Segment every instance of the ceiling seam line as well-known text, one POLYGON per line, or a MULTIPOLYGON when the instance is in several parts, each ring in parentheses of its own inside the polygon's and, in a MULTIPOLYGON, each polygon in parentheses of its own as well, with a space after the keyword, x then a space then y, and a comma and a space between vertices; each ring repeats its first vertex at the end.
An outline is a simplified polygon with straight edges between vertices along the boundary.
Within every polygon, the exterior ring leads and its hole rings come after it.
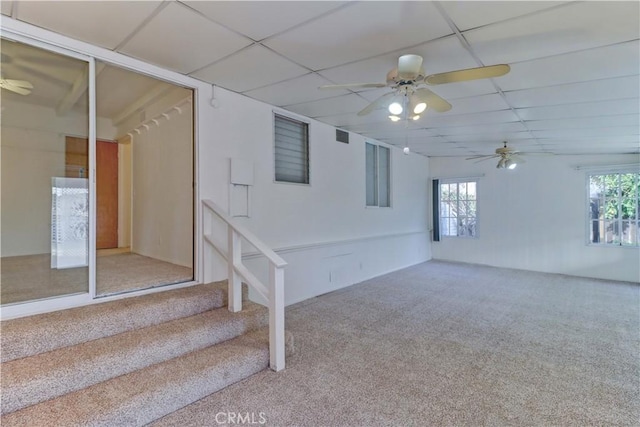
MULTIPOLYGON (((485 66, 484 64, 473 50, 464 36, 444 9, 440 1, 435 1, 434 5, 455 34, 462 45, 469 53, 472 56, 479 66, 485 66)), ((497 86, 493 78, 488 79, 507 105, 518 119, 527 132, 529 132, 533 139, 540 145, 536 137, 527 126, 525 122, 516 111, 512 104, 509 102, 501 88, 497 86)))
POLYGON ((127 36, 111 50, 116 52, 123 48, 126 44, 130 42, 132 38, 136 36, 143 28, 165 8, 169 5, 169 2, 163 1, 157 8, 152 11, 150 15, 146 18, 127 36))

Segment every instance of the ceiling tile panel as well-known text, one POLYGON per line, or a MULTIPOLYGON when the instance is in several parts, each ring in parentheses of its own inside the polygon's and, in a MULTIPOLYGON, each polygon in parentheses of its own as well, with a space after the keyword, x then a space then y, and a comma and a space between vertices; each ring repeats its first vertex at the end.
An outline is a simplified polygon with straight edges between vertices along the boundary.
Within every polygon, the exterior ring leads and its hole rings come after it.
POLYGON ((354 94, 349 94, 347 95, 339 96, 306 103, 287 106, 282 107, 295 113, 304 115, 313 118, 334 115, 338 113, 348 113, 362 110, 368 103, 360 97, 354 94))
POLYGON ((286 1, 182 1, 211 19, 224 25, 257 41, 284 31, 304 22, 337 8, 348 2, 322 1, 306 1, 302 2, 286 1))
POLYGON ((494 123, 517 122, 518 118, 512 110, 502 110, 500 111, 495 111, 471 114, 453 115, 446 115, 446 113, 429 115, 419 120, 427 126, 432 126, 440 128, 454 126, 467 126, 494 123))
POLYGON ((326 116, 320 118, 321 121, 327 123, 340 127, 371 125, 382 122, 385 123, 389 121, 387 112, 383 110, 377 110, 365 116, 359 116, 355 113, 349 114, 341 114, 326 116))
POLYGON ((425 129, 417 127, 410 127, 406 126, 406 123, 395 123, 388 120, 365 125, 345 126, 345 129, 368 136, 379 138, 388 137, 404 137, 409 133, 417 132, 422 133, 427 132, 431 135, 435 135, 433 133, 425 129))
POLYGON ((452 33, 447 24, 431 2, 358 2, 338 10, 312 22, 279 35, 266 41, 266 45, 299 63, 315 70, 319 70, 378 55, 425 42, 452 33))
POLYGON ((571 129, 583 129, 601 127, 639 126, 640 126, 640 116, 636 114, 629 114, 627 115, 605 116, 597 117, 579 118, 532 121, 525 122, 525 125, 531 130, 571 129))
POLYGON ((618 127, 596 128, 568 129, 544 130, 536 131, 532 131, 532 134, 537 137, 544 138, 582 137, 594 137, 598 136, 601 137, 633 135, 640 135, 640 129, 636 126, 630 126, 626 127, 618 127))
MULTIPOLYGON (((493 153, 504 139, 527 151, 552 150, 556 152, 638 152, 640 145, 640 9, 640 2, 540 2, 536 1, 482 2, 387 2, 277 2, 166 1, 81 1, 15 2, 14 12, 20 20, 135 57, 234 90, 261 101, 400 147, 409 142, 413 152, 433 156, 455 155, 466 156, 474 152, 493 153), (392 88, 319 90, 320 85, 366 82, 384 83, 387 72, 396 67, 399 55, 411 53, 423 56, 426 75, 468 68, 480 65, 450 29, 441 10, 460 28, 472 49, 483 64, 510 63, 511 73, 497 78, 430 86, 431 90, 452 103, 452 110, 445 113, 427 112, 419 121, 392 123, 383 107, 363 117, 356 113, 392 88)), ((19 75, 37 83, 41 90, 31 98, 43 105, 53 105, 76 77, 53 61, 49 64, 2 49, 3 72, 19 75)), ((103 79, 117 80, 127 91, 104 92, 101 98, 110 99, 100 112, 108 116, 132 96, 154 88, 123 73, 104 72, 103 79)), ((12 2, 2 1, 3 22, 9 22, 12 2)))
POLYGON ((499 63, 511 63, 581 50, 637 39, 640 30, 639 13, 640 2, 586 1, 588 2, 572 2, 564 6, 464 32, 465 37, 481 60, 486 64, 499 63))
POLYGON ((330 84, 330 82, 314 73, 311 73, 283 82, 245 92, 247 96, 278 106, 292 105, 307 102, 348 94, 349 92, 345 90, 319 90, 318 87, 323 85, 330 84))
POLYGON ((423 67, 427 75, 467 68, 477 67, 478 64, 466 48, 462 45, 457 36, 453 35, 436 40, 430 41, 414 48, 411 52, 422 56, 424 60, 423 67))
POLYGON ((87 42, 106 48, 113 49, 126 39, 134 30, 159 7, 162 1, 21 1, 18 5, 17 19, 87 42))
POLYGON ((640 41, 637 40, 614 45, 540 59, 512 64, 510 73, 495 80, 497 84, 502 90, 514 90, 535 87, 540 87, 623 76, 636 75, 640 72, 640 41))
POLYGON ((435 127, 430 129, 437 134, 445 136, 466 135, 495 135, 499 141, 504 139, 503 135, 507 133, 518 132, 522 132, 527 130, 521 122, 511 122, 509 123, 493 124, 456 127, 445 127, 441 128, 435 127))
POLYGON ((552 136, 537 139, 543 145, 547 145, 563 143, 567 143, 587 145, 604 144, 614 144, 629 145, 638 144, 638 135, 608 135, 604 137, 602 136, 573 136, 569 135, 560 137, 552 136))
POLYGON ((305 74, 309 71, 293 63, 260 45, 253 45, 236 53, 225 59, 191 74, 194 77, 237 92, 242 92, 286 80, 305 74))
POLYGON ((509 107, 503 98, 496 93, 471 97, 456 99, 448 99, 452 106, 452 109, 445 114, 448 116, 481 112, 504 110, 509 108, 509 107))
POLYGON ((235 33, 207 19, 190 9, 178 3, 170 3, 119 50, 124 53, 155 64, 183 73, 190 73, 243 48, 251 44, 251 40, 235 33))
POLYGON ((465 30, 525 15, 562 4, 567 2, 553 1, 446 1, 441 3, 448 16, 452 19, 456 26, 461 30, 465 30))
POLYGON ((524 108, 520 108, 516 109, 516 113, 524 120, 538 120, 581 117, 596 117, 610 115, 615 115, 640 114, 640 98, 636 98, 620 99, 607 101, 589 102, 551 106, 524 108))
POLYGON ((602 100, 606 100, 623 99, 631 97, 637 97, 640 90, 640 79, 636 76, 631 76, 578 83, 515 91, 505 92, 505 96, 512 106, 516 108, 569 104, 602 100))
POLYGON ((531 133, 527 131, 523 131, 521 132, 512 132, 506 133, 496 132, 497 133, 474 134, 452 135, 449 137, 459 142, 491 143, 499 142, 504 140, 511 141, 515 140, 520 141, 535 141, 531 133))

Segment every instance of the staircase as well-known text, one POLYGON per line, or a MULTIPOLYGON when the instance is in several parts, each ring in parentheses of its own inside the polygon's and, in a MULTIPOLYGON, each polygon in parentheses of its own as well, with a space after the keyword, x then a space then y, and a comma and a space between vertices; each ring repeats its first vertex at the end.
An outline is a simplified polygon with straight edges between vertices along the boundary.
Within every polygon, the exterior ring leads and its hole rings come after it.
MULTIPOLYGON (((124 425, 144 425, 269 367, 269 314, 266 308, 245 300, 241 312, 231 313, 227 308, 227 281, 201 285, 1 322, 1 374, 2 396, 0 421, 3 427, 17 426, 124 425)), ((292 352, 291 337, 287 335, 287 353, 292 352)))

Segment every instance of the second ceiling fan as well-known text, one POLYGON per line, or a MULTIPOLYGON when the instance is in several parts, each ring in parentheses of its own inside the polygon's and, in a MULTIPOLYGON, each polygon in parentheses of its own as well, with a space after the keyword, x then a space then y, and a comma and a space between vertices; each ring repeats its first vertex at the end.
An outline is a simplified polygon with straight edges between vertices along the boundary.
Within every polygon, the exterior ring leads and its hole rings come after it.
POLYGON ((398 66, 387 73, 386 83, 357 83, 320 86, 320 89, 376 88, 389 87, 394 90, 379 97, 358 113, 359 117, 365 115, 378 108, 388 105, 392 120, 397 121, 401 119, 400 115, 406 111, 408 119, 416 119, 427 107, 439 112, 446 112, 452 108, 451 104, 429 89, 424 85, 435 85, 503 76, 510 71, 509 65, 503 64, 466 69, 458 70, 430 75, 426 75, 422 66, 423 60, 421 56, 413 54, 407 54, 399 57, 398 66))

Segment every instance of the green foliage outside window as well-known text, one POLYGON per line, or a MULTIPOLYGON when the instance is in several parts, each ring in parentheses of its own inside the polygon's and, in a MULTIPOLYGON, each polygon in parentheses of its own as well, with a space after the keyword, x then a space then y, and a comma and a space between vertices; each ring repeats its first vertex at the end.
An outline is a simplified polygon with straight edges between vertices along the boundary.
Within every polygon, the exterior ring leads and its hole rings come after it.
POLYGON ((590 242, 595 243, 632 246, 638 246, 640 239, 639 217, 640 207, 640 173, 614 173, 610 174, 590 175, 590 197, 591 221, 590 242))

